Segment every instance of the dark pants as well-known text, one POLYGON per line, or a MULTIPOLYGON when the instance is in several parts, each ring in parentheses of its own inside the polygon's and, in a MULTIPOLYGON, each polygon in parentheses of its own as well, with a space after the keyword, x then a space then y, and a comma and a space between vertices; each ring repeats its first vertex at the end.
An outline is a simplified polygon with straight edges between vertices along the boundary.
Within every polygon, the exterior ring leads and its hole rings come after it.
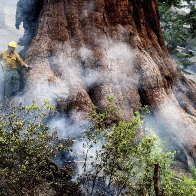
POLYGON ((17 70, 10 70, 8 71, 4 71, 4 96, 9 98, 10 97, 16 95, 20 88, 20 78, 19 74, 17 70))

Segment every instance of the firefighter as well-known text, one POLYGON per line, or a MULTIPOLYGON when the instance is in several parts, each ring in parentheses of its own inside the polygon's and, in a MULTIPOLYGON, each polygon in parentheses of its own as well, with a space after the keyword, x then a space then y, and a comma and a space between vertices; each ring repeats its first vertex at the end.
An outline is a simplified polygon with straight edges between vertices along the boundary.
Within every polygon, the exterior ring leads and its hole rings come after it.
POLYGON ((17 70, 17 62, 23 67, 28 70, 30 70, 30 67, 23 61, 15 50, 17 46, 16 42, 12 41, 8 44, 8 50, 4 52, 0 52, 0 59, 2 62, 2 68, 4 72, 4 97, 6 97, 8 98, 15 95, 19 90, 20 88, 20 78, 19 74, 17 70))

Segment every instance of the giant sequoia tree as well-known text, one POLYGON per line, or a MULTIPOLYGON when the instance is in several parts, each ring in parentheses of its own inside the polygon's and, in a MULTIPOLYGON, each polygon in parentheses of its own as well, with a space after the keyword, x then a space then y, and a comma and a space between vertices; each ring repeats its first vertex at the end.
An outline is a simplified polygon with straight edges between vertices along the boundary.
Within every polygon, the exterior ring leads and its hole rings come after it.
POLYGON ((146 104, 150 105, 153 112, 158 121, 165 127, 168 135, 175 139, 196 162, 196 112, 195 108, 196 94, 196 86, 194 82, 187 79, 183 76, 170 56, 165 46, 159 23, 158 5, 156 0, 88 0, 45 0, 38 22, 38 27, 37 32, 31 43, 30 47, 27 52, 27 62, 32 65, 33 69, 28 73, 25 91, 25 96, 33 98, 48 97, 55 101, 65 112, 76 111, 80 114, 88 111, 93 104, 102 107, 105 105, 107 97, 113 95, 116 99, 116 105, 124 116, 125 119, 130 119, 133 115, 134 111, 138 110, 140 104, 146 104))

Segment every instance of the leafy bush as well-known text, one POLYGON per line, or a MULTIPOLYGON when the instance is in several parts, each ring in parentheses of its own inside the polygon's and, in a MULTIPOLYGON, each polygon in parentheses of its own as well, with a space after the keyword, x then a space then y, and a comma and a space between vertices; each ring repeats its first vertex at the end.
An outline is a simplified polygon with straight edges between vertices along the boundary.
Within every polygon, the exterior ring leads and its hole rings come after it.
MULTIPOLYGON (((48 133, 48 127, 43 123, 42 119, 47 116, 47 112, 53 112, 53 108, 49 106, 46 100, 44 106, 40 108, 34 103, 30 106, 23 107, 20 103, 19 107, 12 104, 5 107, 1 108, 0 123, 0 195, 37 195, 36 192, 47 187, 50 191, 51 185, 55 184, 57 180, 56 176, 63 172, 56 165, 51 162, 52 158, 56 157, 61 149, 66 150, 68 147, 66 142, 59 139, 55 133, 51 134, 48 133)), ((64 173, 62 180, 68 179, 68 175, 64 173)), ((60 183, 59 178, 57 183, 60 183)))

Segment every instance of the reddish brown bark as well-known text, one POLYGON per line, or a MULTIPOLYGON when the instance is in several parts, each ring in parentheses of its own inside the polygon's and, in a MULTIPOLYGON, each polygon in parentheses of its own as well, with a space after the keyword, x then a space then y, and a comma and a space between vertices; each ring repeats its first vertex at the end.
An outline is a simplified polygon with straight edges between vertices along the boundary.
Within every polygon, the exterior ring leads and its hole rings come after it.
POLYGON ((154 177, 153 175, 154 187, 155 195, 157 196, 161 196, 164 195, 160 193, 159 186, 159 172, 158 174, 159 168, 159 164, 154 164, 154 177))
MULTIPOLYGON (((28 51, 27 56, 28 61, 33 67, 27 78, 26 96, 35 97, 40 94, 34 89, 41 88, 42 83, 46 82, 50 90, 50 95, 57 101, 63 105, 65 110, 88 111, 91 105, 93 104, 103 107, 109 94, 115 96, 117 106, 126 119, 130 119, 133 114, 139 107, 140 103, 150 105, 159 121, 166 125, 171 135, 177 138, 185 149, 196 159, 196 122, 195 115, 196 87, 195 83, 185 78, 169 55, 165 46, 160 27, 157 0, 130 0, 132 1, 124 0, 119 1, 115 0, 96 0, 92 1, 88 0, 51 0, 45 2, 39 21, 38 31, 28 51), (117 44, 124 51, 128 47, 127 53, 134 56, 134 61, 125 64, 120 64, 118 60, 112 59, 110 62, 108 53, 114 49, 117 44), (101 76, 96 82, 89 86, 85 82, 80 72, 73 71, 74 68, 78 68, 84 71, 90 69, 96 70, 101 76), (91 53, 90 57, 82 60, 80 52, 82 47, 88 48, 91 53), (110 76, 114 72, 118 75, 122 74, 122 78, 110 76), (59 60, 59 53, 64 60, 59 60), (53 59, 58 59, 55 63, 50 60, 53 59), (122 83, 123 78, 128 78, 122 83)), ((121 52, 121 49, 116 53, 121 52)))

